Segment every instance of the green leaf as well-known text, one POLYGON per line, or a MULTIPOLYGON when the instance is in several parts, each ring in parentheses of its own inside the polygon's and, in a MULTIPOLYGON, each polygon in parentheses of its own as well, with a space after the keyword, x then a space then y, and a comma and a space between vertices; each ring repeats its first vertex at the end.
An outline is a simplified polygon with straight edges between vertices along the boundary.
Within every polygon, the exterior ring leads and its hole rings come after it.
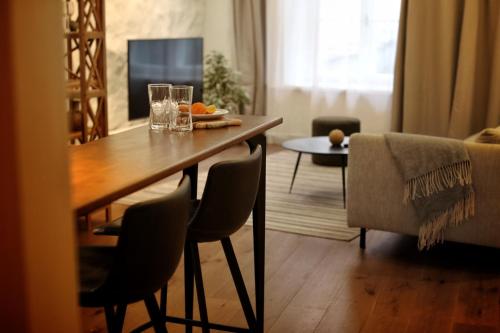
POLYGON ((249 105, 250 99, 240 82, 241 73, 235 71, 229 67, 228 62, 222 53, 215 51, 208 53, 205 57, 204 82, 203 81, 204 89, 203 96, 205 104, 214 104, 219 108, 226 108, 233 112, 238 112, 239 106, 249 105))

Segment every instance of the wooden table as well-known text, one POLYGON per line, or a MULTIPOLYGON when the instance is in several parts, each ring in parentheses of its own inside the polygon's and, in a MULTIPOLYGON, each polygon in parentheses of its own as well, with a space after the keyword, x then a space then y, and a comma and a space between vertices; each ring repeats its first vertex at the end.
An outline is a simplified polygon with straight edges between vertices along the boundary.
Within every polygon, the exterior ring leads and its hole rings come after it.
MULTIPOLYGON (((220 129, 198 130, 188 133, 158 133, 150 131, 147 126, 137 128, 82 145, 70 147, 72 197, 71 202, 74 213, 78 215, 87 214, 124 196, 134 192, 181 170, 192 177, 192 196, 196 196, 198 162, 203 160, 245 140, 251 147, 260 144, 265 157, 266 147, 265 131, 282 123, 282 118, 266 116, 239 116, 243 121, 242 126, 233 126, 220 129)), ((253 211, 254 256, 257 330, 263 333, 264 305, 265 198, 266 165, 264 157, 262 161, 259 191, 253 211)))

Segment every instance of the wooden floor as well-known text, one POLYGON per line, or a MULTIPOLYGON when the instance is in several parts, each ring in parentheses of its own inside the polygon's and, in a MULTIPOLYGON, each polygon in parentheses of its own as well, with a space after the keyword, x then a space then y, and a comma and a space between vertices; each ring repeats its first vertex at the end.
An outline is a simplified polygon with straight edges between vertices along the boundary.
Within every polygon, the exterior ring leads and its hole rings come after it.
MULTIPOLYGON (((272 231, 266 231, 266 276, 265 327, 267 332, 364 332, 369 333, 384 332, 411 333, 416 332, 471 333, 500 332, 500 251, 495 249, 450 243, 439 246, 429 252, 419 253, 416 247, 416 238, 377 231, 368 231, 367 236, 367 250, 361 251, 358 247, 358 240, 344 242, 272 231)), ((201 245, 200 250, 210 318, 215 321, 233 325, 244 325, 244 319, 220 245, 215 243, 201 245)), ((250 228, 244 227, 231 238, 249 291, 253 295, 252 233, 250 228)), ((174 315, 183 316, 183 269, 181 264, 169 284, 168 313, 174 315)), ((106 332, 103 309, 82 309, 82 324, 85 332, 106 332)), ((148 320, 144 304, 138 303, 128 307, 124 331, 128 331, 148 320)), ((80 240, 82 244, 107 243, 111 244, 115 241, 112 237, 92 236, 81 225, 80 240)), ((183 326, 168 325, 169 332, 183 332, 183 326)), ((124 207, 114 205, 113 215, 120 215, 124 207)), ((241 152, 241 149, 221 155, 222 159, 241 152)), ((201 165, 201 169, 206 168, 214 159, 201 165)))

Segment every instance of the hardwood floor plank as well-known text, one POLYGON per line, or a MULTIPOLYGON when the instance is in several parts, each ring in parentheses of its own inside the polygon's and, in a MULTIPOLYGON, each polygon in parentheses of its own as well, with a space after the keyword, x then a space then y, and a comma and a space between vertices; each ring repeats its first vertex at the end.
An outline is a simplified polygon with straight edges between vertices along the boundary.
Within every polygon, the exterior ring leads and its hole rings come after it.
POLYGON ((447 317, 436 315, 430 314, 426 314, 421 316, 413 316, 410 320, 406 329, 405 333, 424 333, 422 332, 431 333, 447 333, 451 332, 451 325, 452 327, 451 317, 447 317))
POLYGON ((499 331, 497 327, 488 326, 480 325, 475 325, 459 323, 455 323, 457 324, 454 324, 452 333, 498 333, 499 331))
POLYGON ((342 285, 343 280, 343 276, 341 268, 346 261, 352 261, 355 253, 335 244, 329 252, 311 274, 305 283, 293 299, 290 305, 300 305, 301 307, 319 309, 325 311, 335 298, 342 285))
POLYGON ((265 320, 265 329, 268 330, 279 317, 282 312, 304 284, 315 267, 321 262, 332 246, 330 240, 308 237, 304 237, 302 241, 297 248, 274 275, 271 279, 266 282, 267 291, 265 300, 266 304, 264 320, 265 320))
POLYGON ((305 307, 288 306, 282 313, 278 319, 268 332, 273 333, 280 333, 284 332, 291 333, 303 333, 314 332, 315 329, 323 316, 325 311, 323 310, 305 307))
POLYGON ((385 278, 381 284, 379 293, 378 293, 375 305, 373 309, 372 316, 377 317, 397 318, 399 320, 408 321, 415 311, 419 311, 416 307, 416 301, 419 291, 422 286, 420 282, 412 280, 401 279, 397 277, 393 278, 385 278))
POLYGON ((399 319, 392 316, 386 317, 370 316, 360 333, 399 333, 404 332, 407 328, 408 324, 408 320, 404 319, 399 319))
POLYGON ((462 324, 468 324, 485 325, 494 327, 498 327, 499 323, 499 304, 500 296, 498 278, 481 278, 476 280, 468 281, 461 283, 459 290, 455 314, 454 313, 455 321, 462 324))
POLYGON ((442 333, 446 333, 451 331, 452 319, 458 295, 458 283, 454 281, 449 281, 442 279, 435 281, 429 278, 422 279, 423 286, 417 289, 418 293, 414 309, 412 313, 406 333, 431 332, 442 333))
POLYGON ((361 301, 356 301, 339 298, 334 300, 328 309, 314 332, 317 333, 344 332, 342 333, 356 333, 361 332, 369 317, 375 302, 374 298, 361 301))

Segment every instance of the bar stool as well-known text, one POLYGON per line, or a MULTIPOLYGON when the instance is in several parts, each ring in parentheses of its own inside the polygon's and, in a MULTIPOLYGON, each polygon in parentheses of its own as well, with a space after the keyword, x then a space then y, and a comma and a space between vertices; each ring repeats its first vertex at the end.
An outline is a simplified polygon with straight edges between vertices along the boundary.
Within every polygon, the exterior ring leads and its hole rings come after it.
MULTIPOLYGON (((203 324, 203 332, 208 332, 209 328, 208 319, 198 246, 199 243, 220 241, 222 245, 247 323, 250 331, 255 331, 255 316, 237 261, 231 242, 230 236, 244 225, 251 213, 257 194, 260 176, 260 169, 262 158, 262 148, 258 145, 247 159, 220 162, 210 168, 203 194, 191 219, 188 229, 185 251, 185 281, 186 319, 192 319, 193 289, 193 276, 196 286, 201 320, 203 324)), ((188 323, 186 332, 191 332, 191 328, 188 323)))
MULTIPOLYGON (((160 308, 167 321, 185 324, 187 333, 191 332, 194 325, 202 327, 204 333, 213 328, 220 330, 241 332, 246 331, 255 331, 256 319, 232 245, 230 236, 241 228, 249 217, 255 202, 259 185, 262 156, 262 147, 258 144, 248 157, 240 160, 225 161, 214 164, 209 170, 205 187, 201 200, 192 201, 192 216, 188 227, 187 236, 184 252, 185 306, 185 318, 179 318, 167 316, 166 311, 166 289, 162 289, 162 296, 160 308), (248 329, 217 324, 209 322, 202 276, 198 244, 205 242, 215 242, 216 240, 221 242, 248 326, 248 329), (201 322, 193 321, 193 313, 194 284, 195 282, 201 322)), ((116 235, 120 233, 120 220, 100 226, 94 229, 94 233, 100 235, 116 235)), ((139 331, 151 327, 151 322, 135 330, 139 331)))
POLYGON ((79 293, 80 305, 84 307, 104 307, 108 332, 121 332, 128 303, 144 300, 152 325, 157 333, 167 333, 165 323, 155 298, 154 293, 162 287, 166 288, 167 283, 173 274, 180 260, 185 243, 190 205, 190 181, 189 177, 184 177, 176 191, 164 197, 136 204, 126 210, 122 220, 117 246, 88 246, 80 248, 80 289, 79 293))

